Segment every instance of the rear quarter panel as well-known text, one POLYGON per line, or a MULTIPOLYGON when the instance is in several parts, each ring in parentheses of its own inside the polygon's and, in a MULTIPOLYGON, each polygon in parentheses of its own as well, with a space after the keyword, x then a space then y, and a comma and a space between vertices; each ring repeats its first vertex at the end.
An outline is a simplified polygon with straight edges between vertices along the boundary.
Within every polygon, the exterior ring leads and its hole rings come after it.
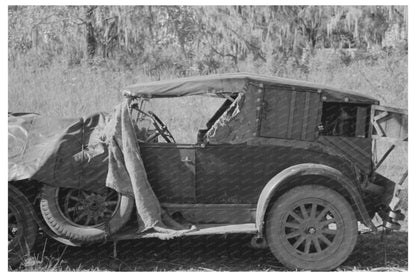
POLYGON ((241 144, 242 145, 210 145, 196 150, 196 198, 198 203, 225 204, 225 203, 244 204, 256 204, 262 190, 270 179, 283 170, 291 166, 302 163, 311 163, 324 164, 335 168, 339 170, 348 178, 355 178, 355 174, 351 165, 351 163, 339 157, 326 154, 311 150, 282 146, 267 145, 257 146, 241 144))

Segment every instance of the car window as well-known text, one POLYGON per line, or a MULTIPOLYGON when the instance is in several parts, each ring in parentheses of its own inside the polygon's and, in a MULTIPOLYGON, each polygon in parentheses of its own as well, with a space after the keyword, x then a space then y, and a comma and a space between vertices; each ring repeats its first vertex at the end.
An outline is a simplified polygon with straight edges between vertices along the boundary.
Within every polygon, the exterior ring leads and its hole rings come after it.
POLYGON ((206 129, 206 125, 213 116, 224 103, 227 99, 205 96, 185 96, 187 97, 167 98, 159 98, 151 99, 145 108, 145 111, 152 111, 165 123, 173 135, 177 143, 193 144, 197 143, 197 134, 200 129, 206 129))
POLYGON ((324 102, 322 112, 322 127, 321 134, 327 136, 361 137, 368 137, 368 132, 370 112, 370 107, 365 105, 360 105, 348 103, 342 103, 324 102))

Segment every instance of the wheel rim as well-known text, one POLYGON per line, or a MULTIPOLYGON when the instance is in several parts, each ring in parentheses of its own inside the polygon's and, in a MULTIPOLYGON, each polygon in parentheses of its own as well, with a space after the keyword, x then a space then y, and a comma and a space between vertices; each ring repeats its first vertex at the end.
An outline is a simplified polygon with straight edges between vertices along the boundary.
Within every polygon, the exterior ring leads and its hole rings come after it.
POLYGON ((90 191, 78 189, 73 189, 59 188, 56 192, 56 200, 61 214, 67 221, 76 226, 81 227, 96 227, 105 223, 105 221, 114 216, 119 208, 121 200, 121 195, 115 191, 108 188, 105 194, 100 194, 90 191))
POLYGON ((321 199, 312 198, 302 200, 291 205, 287 212, 283 213, 282 223, 280 233, 283 244, 288 252, 297 258, 300 258, 306 261, 316 261, 327 257, 335 253, 341 244, 344 234, 344 224, 341 216, 337 209, 330 203, 321 199))
POLYGON ((8 245, 11 246, 18 244, 18 243, 21 239, 23 235, 23 219, 17 208, 13 205, 9 203, 8 212, 8 245))

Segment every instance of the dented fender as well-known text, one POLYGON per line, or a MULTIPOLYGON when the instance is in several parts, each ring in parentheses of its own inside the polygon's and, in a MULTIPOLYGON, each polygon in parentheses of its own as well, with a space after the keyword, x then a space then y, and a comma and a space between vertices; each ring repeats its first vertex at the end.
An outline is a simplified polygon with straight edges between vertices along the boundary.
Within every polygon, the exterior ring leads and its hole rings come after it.
POLYGON ((311 175, 323 176, 333 180, 340 186, 347 191, 353 202, 354 207, 360 215, 363 222, 375 232, 376 228, 372 222, 367 210, 366 209, 360 193, 358 189, 354 184, 354 183, 338 170, 323 164, 306 163, 289 167, 276 175, 267 183, 261 193, 257 204, 256 215, 256 227, 258 231, 258 236, 263 238, 264 225, 266 213, 272 198, 283 186, 287 182, 296 177, 311 175))

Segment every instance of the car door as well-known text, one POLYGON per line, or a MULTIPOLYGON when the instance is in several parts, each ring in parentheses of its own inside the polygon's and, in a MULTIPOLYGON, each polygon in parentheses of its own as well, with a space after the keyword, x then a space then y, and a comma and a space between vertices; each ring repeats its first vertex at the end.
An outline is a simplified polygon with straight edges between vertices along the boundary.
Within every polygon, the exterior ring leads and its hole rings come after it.
POLYGON ((238 144, 234 145, 226 144, 221 144, 217 145, 209 145, 202 147, 196 149, 196 197, 197 203, 212 204, 251 204, 256 203, 263 187, 272 176, 274 172, 269 170, 268 160, 267 155, 268 147, 260 146, 249 146, 245 144, 238 144))
POLYGON ((195 203, 196 198, 195 193, 195 146, 193 145, 166 143, 147 143, 145 144, 140 144, 140 150, 145 167, 148 179, 156 195, 161 203, 195 203))

